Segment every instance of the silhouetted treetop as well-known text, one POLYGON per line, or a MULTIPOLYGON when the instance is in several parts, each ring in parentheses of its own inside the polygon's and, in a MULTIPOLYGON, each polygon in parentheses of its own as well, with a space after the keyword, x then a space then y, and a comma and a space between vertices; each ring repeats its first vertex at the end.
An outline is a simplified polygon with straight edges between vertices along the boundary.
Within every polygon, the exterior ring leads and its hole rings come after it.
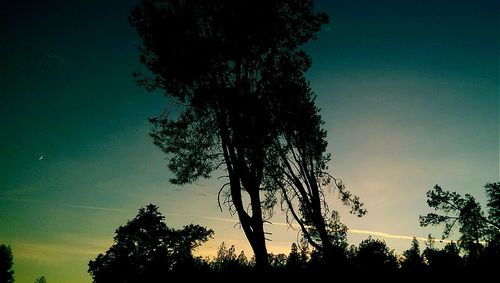
POLYGON ((238 256, 237 254, 234 245, 230 245, 232 246, 228 248, 224 242, 218 247, 217 254, 211 265, 213 270, 216 272, 241 272, 248 271, 251 266, 244 252, 242 250, 238 256))
POLYGON ((488 215, 490 224, 495 227, 498 234, 500 231, 500 182, 495 182, 497 183, 489 183, 485 185, 488 200, 487 204, 489 211, 488 210, 489 217, 488 215))
POLYGON ((455 192, 444 191, 438 184, 426 194, 428 198, 427 202, 429 206, 440 213, 430 213, 420 217, 420 222, 421 226, 444 224, 443 238, 448 237, 455 226, 458 226, 458 230, 461 234, 459 244, 470 256, 477 257, 483 248, 481 242, 482 241, 496 238, 500 230, 500 225, 498 221, 499 201, 499 191, 500 183, 492 183, 485 186, 488 198, 488 203, 490 215, 485 217, 480 205, 471 195, 467 194, 463 196, 455 192))
POLYGON ((1 244, 0 247, 0 283, 12 283, 14 282, 14 278, 13 276, 14 272, 12 268, 13 266, 13 257, 12 252, 10 246, 5 245, 1 244))
POLYGON ((114 238, 114 243, 105 254, 99 254, 96 259, 89 261, 89 272, 92 276, 94 282, 152 282, 166 277, 169 272, 190 270, 197 271, 199 260, 193 257, 192 250, 213 236, 213 231, 197 225, 188 225, 179 230, 168 228, 164 221, 164 217, 158 210, 157 206, 151 204, 140 209, 138 215, 124 226, 119 227, 114 238))
MULTIPOLYGON (((145 0, 130 14, 130 21, 143 39, 141 60, 150 72, 150 76, 143 76, 138 80, 149 89, 159 88, 166 91, 167 95, 181 104, 170 105, 169 114, 152 119, 155 129, 152 134, 156 144, 172 156, 168 167, 177 175, 172 181, 178 184, 188 183, 200 177, 206 178, 217 165, 221 153, 216 130, 222 126, 216 119, 224 119, 229 135, 237 128, 245 129, 246 133, 236 131, 240 138, 238 143, 244 145, 249 152, 245 158, 249 158, 253 151, 258 155, 270 141, 276 126, 291 117, 282 117, 278 122, 275 114, 279 108, 285 108, 291 113, 297 113, 286 100, 293 100, 296 85, 305 83, 303 73, 310 65, 310 58, 299 46, 311 39, 327 19, 326 15, 314 12, 311 1, 290 0, 286 1, 249 1, 223 0, 213 1, 145 0)), ((262 163, 255 156, 253 163, 262 163)), ((295 109, 302 104, 295 102, 295 109)))
MULTIPOLYGON (((327 19, 326 15, 313 12, 312 1, 284 0, 259 0, 255 1, 219 0, 209 2, 201 0, 144 0, 141 5, 134 9, 130 17, 131 22, 143 39, 141 61, 156 75, 146 83, 151 88, 159 87, 182 100, 191 99, 190 103, 194 103, 197 96, 207 96, 211 93, 200 93, 196 91, 204 88, 235 87, 239 84, 237 75, 242 67, 253 75, 253 81, 261 80, 257 77, 263 69, 278 64, 295 65, 290 68, 304 70, 309 66, 309 57, 297 47, 313 38, 314 34, 327 19)), ((202 101, 207 98, 197 97, 202 101)))
POLYGON ((418 240, 414 237, 412 240, 410 249, 404 251, 403 254, 404 259, 403 260, 401 266, 405 271, 414 272, 420 272, 424 271, 425 267, 424 259, 420 249, 418 240))
POLYGON ((397 267, 397 261, 393 251, 388 248, 384 240, 369 238, 362 241, 359 245, 359 247, 354 250, 354 254, 353 259, 358 268, 365 271, 386 272, 395 271, 397 267))

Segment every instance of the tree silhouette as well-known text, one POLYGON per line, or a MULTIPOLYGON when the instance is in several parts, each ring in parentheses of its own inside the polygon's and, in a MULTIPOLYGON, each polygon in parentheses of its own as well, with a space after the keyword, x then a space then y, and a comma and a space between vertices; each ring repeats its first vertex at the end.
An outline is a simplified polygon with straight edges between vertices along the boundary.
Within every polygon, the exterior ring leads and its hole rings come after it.
POLYGON ((169 272, 190 270, 197 271, 197 262, 191 251, 213 236, 213 231, 197 225, 189 225, 180 230, 168 228, 164 221, 164 216, 159 212, 157 206, 151 204, 140 209, 138 215, 124 226, 119 227, 114 238, 114 243, 105 254, 99 254, 96 259, 89 261, 89 272, 92 276, 94 282, 150 282, 166 278, 169 272))
POLYGON ((296 272, 300 271, 304 269, 307 262, 307 255, 304 253, 299 251, 297 244, 293 243, 292 242, 291 249, 286 262, 286 267, 288 271, 292 272, 296 272))
POLYGON ((170 156, 169 167, 176 177, 170 181, 176 184, 186 184, 201 177, 207 178, 214 169, 224 168, 227 173, 229 190, 225 199, 231 211, 237 213, 242 228, 254 252, 257 268, 267 268, 268 258, 263 224, 274 203, 262 198, 261 192, 267 190, 262 185, 267 163, 274 161, 266 155, 282 131, 283 116, 275 114, 299 108, 300 98, 304 96, 304 82, 303 73, 310 67, 310 59, 300 46, 312 39, 314 35, 327 20, 326 15, 313 12, 312 0, 283 0, 279 1, 249 0, 218 0, 214 1, 194 0, 144 0, 131 13, 130 20, 143 40, 140 59, 150 72, 149 76, 137 75, 138 81, 148 89, 162 89, 170 100, 165 113, 151 120, 154 126, 152 134, 155 144, 170 156), (248 210, 245 200, 249 201, 248 210))
POLYGON ((458 229, 461 234, 460 238, 459 245, 467 254, 468 260, 474 260, 478 259, 483 251, 483 246, 480 241, 487 241, 496 238, 500 230, 500 224, 498 214, 500 207, 500 182, 488 184, 485 186, 488 198, 488 205, 490 214, 487 218, 483 212, 479 203, 469 194, 462 196, 455 192, 446 191, 437 185, 427 193, 427 204, 441 214, 431 213, 420 217, 420 226, 444 224, 443 239, 449 236, 455 226, 458 226, 458 229))
POLYGON ((488 207, 488 223, 490 224, 490 228, 489 235, 491 239, 500 239, 500 182, 495 183, 489 183, 485 185, 485 187, 488 199, 487 205, 488 207))
POLYGON ((216 272, 233 272, 231 273, 239 272, 243 272, 247 270, 251 266, 243 251, 241 251, 239 255, 236 255, 234 244, 228 249, 224 241, 219 247, 217 252, 217 256, 212 263, 212 269, 216 272))
POLYGON ((327 172, 330 155, 326 153, 326 132, 322 127, 323 123, 319 114, 319 110, 314 104, 314 97, 308 83, 303 79, 298 79, 294 82, 288 82, 288 92, 293 91, 299 93, 293 97, 299 101, 288 102, 277 114, 281 116, 281 135, 275 141, 269 153, 270 159, 275 161, 266 163, 266 172, 264 181, 269 188, 280 188, 282 207, 287 214, 288 223, 292 219, 298 223, 304 237, 316 250, 325 253, 326 259, 332 259, 334 253, 343 253, 347 244, 345 240, 347 227, 340 222, 340 217, 336 210, 331 211, 326 201, 324 188, 333 185, 333 190, 337 190, 342 203, 351 207, 351 213, 361 216, 367 212, 358 198, 347 191, 342 182, 331 175, 327 172))
POLYGON ((2 244, 1 246, 0 244, 0 283, 10 283, 14 282, 14 278, 13 276, 14 272, 12 268, 13 266, 13 257, 12 252, 10 246, 7 246, 2 244))
POLYGON ((272 270, 282 272, 286 270, 287 261, 288 257, 284 254, 283 253, 275 254, 271 254, 273 253, 269 254, 269 258, 270 266, 272 270))
POLYGON ((403 270, 413 273, 416 273, 424 271, 425 267, 425 262, 424 264, 423 256, 421 253, 418 240, 414 237, 412 240, 410 249, 403 252, 404 259, 402 262, 401 266, 403 270))
POLYGON ((384 240, 369 238, 362 241, 354 252, 353 260, 356 265, 361 271, 368 272, 374 272, 381 273, 395 271, 397 268, 397 260, 395 256, 393 251, 389 250, 384 240))
POLYGON ((38 278, 35 280, 35 283, 47 283, 47 282, 44 276, 42 276, 38 278))
POLYGON ((431 272, 438 273, 453 274, 460 270, 464 266, 464 262, 460 255, 459 248, 456 243, 452 242, 446 244, 443 249, 436 249, 434 245, 434 238, 429 235, 426 250, 425 248, 423 252, 423 256, 427 263, 429 268, 431 272))

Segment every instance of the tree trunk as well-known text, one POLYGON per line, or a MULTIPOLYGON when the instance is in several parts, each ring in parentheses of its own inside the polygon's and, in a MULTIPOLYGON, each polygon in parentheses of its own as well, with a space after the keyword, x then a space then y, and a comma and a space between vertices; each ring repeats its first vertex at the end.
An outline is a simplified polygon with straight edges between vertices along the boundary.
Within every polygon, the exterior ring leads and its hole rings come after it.
POLYGON ((230 181, 230 190, 233 205, 237 212, 241 226, 251 246, 255 256, 256 266, 257 270, 265 270, 268 266, 268 260, 263 223, 261 204, 259 192, 260 186, 250 173, 248 167, 244 162, 244 158, 238 156, 238 152, 233 145, 232 139, 227 130, 227 125, 224 118, 219 116, 219 127, 224 157, 230 181), (249 194, 252 210, 252 217, 247 212, 243 204, 242 193, 242 185, 249 194))
POLYGON ((319 233, 322 244, 323 253, 326 260, 327 261, 333 258, 333 245, 327 231, 326 226, 325 219, 322 214, 322 209, 321 200, 319 194, 319 188, 316 182, 317 180, 313 178, 309 178, 312 193, 311 200, 311 207, 313 214, 313 222, 315 227, 319 233))
POLYGON ((266 242, 263 224, 262 212, 261 203, 259 192, 259 186, 249 191, 251 201, 252 211, 252 218, 251 222, 255 238, 255 242, 253 248, 255 256, 256 262, 256 268, 261 271, 267 269, 269 264, 268 259, 268 255, 266 246, 266 242))

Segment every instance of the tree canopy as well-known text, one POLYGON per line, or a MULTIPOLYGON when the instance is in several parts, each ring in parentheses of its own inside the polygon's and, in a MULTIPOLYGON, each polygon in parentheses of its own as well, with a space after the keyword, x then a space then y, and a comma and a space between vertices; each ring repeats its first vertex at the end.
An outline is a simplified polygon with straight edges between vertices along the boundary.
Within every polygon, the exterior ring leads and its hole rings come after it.
POLYGON ((428 198, 427 202, 429 206, 438 212, 420 216, 420 222, 421 226, 444 224, 443 238, 447 238, 456 226, 461 234, 459 242, 460 247, 470 254, 477 252, 480 247, 482 241, 498 239, 500 228, 500 219, 497 212, 500 211, 500 183, 489 183, 485 185, 487 195, 488 199, 489 215, 485 216, 480 204, 469 194, 462 196, 455 192, 444 191, 438 184, 426 194, 428 198))
MULTIPOLYGON (((454 264, 456 270, 461 265, 465 265, 469 271, 488 270, 492 271, 500 262, 500 220, 499 216, 500 206, 500 182, 495 183, 489 183, 485 185, 487 199, 488 213, 486 214, 482 209, 480 204, 469 194, 462 196, 455 192, 446 191, 437 185, 427 193, 428 198, 427 202, 430 207, 435 209, 438 213, 430 213, 420 217, 420 224, 423 226, 444 224, 443 238, 447 238, 456 227, 460 234, 458 242, 458 247, 465 252, 464 264, 454 264)), ((456 254, 448 252, 446 255, 453 254, 456 263, 461 260, 457 250, 456 254)), ((440 253, 436 254, 439 262, 440 253)), ((433 254, 432 250, 427 253, 433 254)))
POLYGON ((402 255, 403 255, 404 259, 401 264, 402 269, 414 273, 421 272, 423 271, 425 267, 424 258, 421 252, 420 247, 418 240, 414 237, 412 240, 410 249, 404 251, 402 255))
POLYGON ((369 237, 369 238, 362 241, 357 248, 354 249, 353 260, 357 268, 363 271, 379 272, 381 273, 388 272, 396 270, 397 266, 397 260, 393 250, 390 250, 386 244, 385 241, 369 237))
POLYGON ((0 283, 10 283, 14 282, 14 278, 13 276, 14 272, 12 268, 13 266, 13 257, 12 252, 10 247, 4 244, 0 245, 0 283))
MULTIPOLYGON (((280 165, 269 157, 269 152, 279 139, 294 130, 289 127, 296 120, 289 120, 291 114, 306 118, 311 112, 312 96, 304 73, 312 62, 301 46, 312 39, 327 18, 325 14, 314 12, 312 0, 276 0, 272 1, 228 0, 205 1, 199 0, 144 0, 131 13, 130 20, 142 39, 140 60, 147 67, 149 74, 136 73, 139 82, 147 88, 163 90, 170 101, 163 114, 151 119, 154 127, 152 134, 155 143, 170 156, 169 168, 176 175, 171 181, 176 184, 189 183, 201 177, 207 178, 214 169, 222 168, 227 172, 229 191, 222 194, 231 211, 237 213, 242 227, 254 251, 258 266, 268 266, 267 253, 263 224, 275 201, 261 198, 261 192, 276 189, 262 186, 269 163, 280 165), (249 204, 247 209, 243 193, 248 195, 249 204)), ((321 140, 323 132, 315 131, 314 135, 321 140)))
POLYGON ((194 258, 192 254, 193 250, 213 236, 213 231, 197 225, 188 225, 179 230, 168 228, 164 222, 164 217, 158 210, 157 206, 151 204, 140 209, 138 215, 124 226, 119 227, 114 238, 114 244, 103 254, 99 254, 96 259, 89 261, 89 272, 92 276, 94 282, 152 282, 157 279, 166 277, 171 272, 191 270, 196 271, 198 259, 194 258))

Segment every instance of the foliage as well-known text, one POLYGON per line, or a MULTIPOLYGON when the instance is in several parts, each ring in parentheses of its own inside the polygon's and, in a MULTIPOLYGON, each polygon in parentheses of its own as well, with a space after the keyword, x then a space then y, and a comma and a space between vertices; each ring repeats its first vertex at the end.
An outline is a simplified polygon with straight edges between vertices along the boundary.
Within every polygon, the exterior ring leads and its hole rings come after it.
POLYGON ((0 245, 0 283, 10 283, 14 282, 14 278, 13 276, 14 272, 12 268, 13 266, 13 258, 12 251, 10 247, 11 246, 3 245, 4 244, 0 245))
POLYGON ((213 236, 213 231, 197 225, 188 225, 180 230, 168 228, 164 222, 164 217, 158 210, 157 206, 151 204, 140 209, 138 215, 124 226, 119 227, 114 238, 114 243, 105 254, 99 254, 96 259, 89 261, 89 270, 95 282, 147 282, 157 278, 165 278, 167 273, 186 270, 197 270, 200 259, 193 258, 192 251, 213 236))
POLYGON ((500 238, 500 182, 495 183, 489 183, 485 185, 485 187, 488 199, 487 205, 488 207, 488 219, 490 224, 490 228, 489 235, 491 239, 500 238))
POLYGON ((291 248, 291 250, 286 261, 286 266, 287 270, 292 271, 298 271, 302 270, 306 267, 307 259, 307 255, 303 251, 299 251, 298 246, 294 243, 292 243, 291 248))
POLYGON ((230 248, 227 248, 226 244, 223 242, 218 249, 216 258, 213 261, 211 265, 213 270, 217 272, 242 272, 247 270, 250 268, 250 264, 248 260, 243 251, 241 251, 239 255, 236 255, 235 248, 233 244, 230 248))
POLYGON ((396 270, 397 266, 397 260, 395 255, 393 251, 388 248, 384 240, 369 238, 364 240, 360 243, 358 248, 354 250, 353 260, 357 268, 364 271, 381 272, 390 272, 396 270))
POLYGON ((287 259, 288 259, 287 255, 283 254, 284 253, 276 254, 271 254, 273 253, 269 254, 269 264, 272 270, 279 271, 284 271, 287 265, 287 259))
POLYGON ((454 242, 450 242, 445 245, 443 249, 440 250, 435 248, 432 244, 430 245, 424 250, 423 255, 430 271, 435 272, 441 273, 456 272, 462 268, 464 264, 464 260, 461 258, 458 245, 454 242))
POLYGON ((42 276, 38 278, 35 280, 35 283, 47 283, 47 282, 44 276, 42 276))
POLYGON ((421 272, 424 270, 425 266, 423 256, 421 253, 418 240, 414 237, 411 244, 411 248, 407 250, 404 251, 403 254, 404 259, 401 264, 402 269, 413 273, 421 272))
POLYGON ((262 186, 265 168, 278 165, 268 154, 277 141, 291 131, 287 126, 293 124, 284 113, 294 113, 296 109, 307 109, 312 102, 304 72, 309 68, 311 59, 300 46, 312 39, 323 23, 327 21, 326 15, 314 11, 312 0, 282 0, 278 1, 222 0, 211 1, 195 0, 145 0, 131 12, 130 20, 142 39, 140 60, 148 69, 149 75, 137 74, 138 81, 148 89, 161 89, 171 101, 163 115, 150 119, 154 127, 152 134, 155 143, 170 157, 169 168, 175 175, 173 183, 182 184, 209 177, 211 172, 221 166, 227 171, 229 191, 222 194, 231 211, 237 213, 244 231, 254 251, 258 266, 267 266, 267 255, 263 225, 265 218, 270 216, 275 202, 272 198, 261 200, 261 191, 274 190, 262 186), (250 203, 249 208, 243 203, 247 198, 250 203))
POLYGON ((444 224, 443 239, 448 237, 455 226, 458 226, 458 230, 461 234, 459 245, 466 252, 470 258, 477 258, 483 248, 481 241, 485 241, 496 237, 500 230, 500 225, 498 215, 500 208, 499 192, 500 182, 485 185, 487 194, 489 199, 488 204, 490 215, 485 217, 480 205, 472 196, 468 194, 462 196, 455 192, 446 191, 437 185, 427 193, 428 200, 427 201, 428 205, 441 213, 430 213, 420 217, 420 226, 444 224))
MULTIPOLYGON (((210 260, 197 258, 192 255, 192 250, 200 245, 211 236, 212 232, 196 225, 189 225, 180 230, 168 228, 163 221, 164 217, 159 213, 157 206, 149 205, 140 210, 138 215, 124 226, 117 229, 114 244, 105 254, 101 254, 94 260, 89 263, 89 270, 95 282, 152 282, 149 280, 167 280, 172 272, 183 272, 185 278, 204 272, 207 276, 229 273, 244 273, 250 277, 261 273, 253 273, 255 266, 254 258, 248 260, 244 252, 237 253, 233 244, 229 248, 224 242, 219 246, 216 257, 210 260)), ((269 255, 270 263, 268 272, 278 272, 283 275, 307 272, 330 274, 333 269, 345 272, 362 272, 391 274, 398 271, 404 274, 434 274, 459 275, 465 272, 493 272, 500 262, 500 252, 498 241, 486 242, 485 248, 480 250, 477 257, 473 259, 468 255, 462 257, 458 244, 449 241, 442 249, 436 248, 435 240, 429 235, 425 250, 421 253, 418 241, 414 238, 409 249, 402 253, 400 269, 394 251, 389 249, 383 240, 370 238, 365 239, 357 246, 351 246, 342 263, 328 260, 323 253, 315 249, 310 252, 307 245, 292 243, 289 255, 269 255)))
POLYGON ((288 104, 274 115, 282 117, 277 120, 284 121, 279 125, 281 135, 274 142, 268 151, 268 157, 274 161, 266 163, 264 179, 265 188, 273 188, 279 192, 281 199, 281 208, 286 212, 288 223, 297 222, 301 229, 302 235, 314 248, 323 253, 330 252, 335 248, 343 249, 348 244, 343 241, 347 227, 341 223, 337 211, 330 209, 326 199, 325 188, 336 190, 342 203, 351 207, 351 213, 361 216, 367 213, 358 197, 349 192, 341 181, 335 178, 327 172, 328 168, 327 164, 330 160, 330 154, 326 153, 327 142, 326 135, 318 109, 314 103, 314 96, 306 81, 297 81, 295 87, 290 88, 299 94, 294 96, 299 102, 288 104))

